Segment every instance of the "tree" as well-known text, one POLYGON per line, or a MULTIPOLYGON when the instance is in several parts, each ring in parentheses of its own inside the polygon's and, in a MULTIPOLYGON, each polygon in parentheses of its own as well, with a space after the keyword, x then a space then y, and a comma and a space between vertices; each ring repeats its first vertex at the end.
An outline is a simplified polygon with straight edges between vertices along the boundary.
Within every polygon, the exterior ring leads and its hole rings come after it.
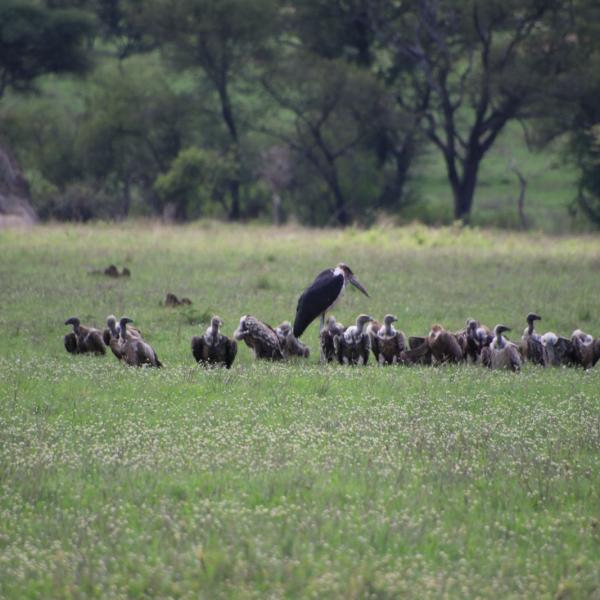
POLYGON ((193 146, 190 146, 180 152, 171 165, 169 171, 159 176, 156 181, 155 188, 164 201, 174 206, 174 217, 179 220, 186 220, 193 211, 197 217, 206 214, 213 200, 222 201, 223 197, 223 188, 232 177, 237 167, 236 161, 230 156, 220 156, 213 152, 193 146))
POLYGON ((37 77, 49 73, 83 73, 90 67, 89 49, 87 43, 93 32, 93 22, 88 14, 74 9, 51 9, 37 3, 14 0, 0 0, 0 99, 9 87, 17 91, 29 91, 37 77))
POLYGON ((355 171, 365 162, 364 150, 374 132, 390 124, 393 112, 384 89, 368 71, 347 64, 340 60, 328 60, 305 54, 298 54, 292 58, 281 62, 277 70, 272 68, 269 77, 263 78, 263 85, 269 94, 284 112, 279 119, 281 126, 265 130, 291 148, 300 160, 305 161, 325 184, 333 201, 329 211, 329 221, 344 226, 351 222, 353 205, 349 198, 351 189, 343 184, 345 165, 352 164, 355 171), (302 73, 302 78, 298 81, 297 73, 302 73), (290 129, 287 125, 290 121, 294 126, 290 129))
MULTIPOLYGON (((186 93, 175 93, 171 88, 162 69, 143 57, 133 57, 117 66, 107 66, 96 73, 85 95, 86 104, 78 131, 77 148, 86 176, 94 179, 98 185, 119 198, 121 216, 126 217, 129 213, 133 189, 138 187, 145 197, 154 198, 154 183, 157 176, 169 169, 171 161, 177 156, 184 144, 190 142, 188 132, 192 123, 192 99, 186 93)), ((152 209, 159 210, 159 205, 157 197, 152 209)))
MULTIPOLYGON (((255 70, 255 61, 264 56, 276 21, 277 7, 274 0, 255 0, 251 2, 244 0, 152 0, 140 4, 140 20, 161 43, 177 69, 200 70, 216 94, 221 121, 226 135, 226 141, 218 151, 234 155, 239 164, 241 160, 242 128, 241 109, 233 101, 232 88, 255 70)), ((234 170, 227 186, 231 200, 229 211, 229 219, 236 220, 240 218, 240 167, 234 170)))
MULTIPOLYGON (((303 49, 311 54, 327 59, 345 61, 368 71, 395 96, 394 78, 390 78, 385 68, 387 61, 378 39, 378 20, 385 8, 385 16, 392 19, 397 11, 389 0, 296 0, 289 20, 291 32, 300 39, 303 49)), ((385 180, 374 200, 374 207, 394 213, 406 206, 410 200, 405 193, 410 168, 421 146, 421 139, 414 118, 397 105, 393 121, 379 119, 369 124, 372 130, 363 147, 374 155, 377 172, 372 176, 385 180)))
POLYGON ((156 44, 150 38, 148 34, 135 19, 132 19, 129 13, 127 0, 94 0, 95 11, 100 24, 99 30, 103 38, 110 41, 116 49, 117 58, 121 61, 134 54, 153 50, 156 44))
POLYGON ((443 156, 453 196, 455 218, 467 222, 470 217, 481 162, 509 121, 534 117, 560 74, 572 67, 571 57, 572 5, 565 0, 412 0, 399 6, 388 4, 377 16, 382 62, 388 61, 387 78, 396 84, 396 97, 401 106, 415 115, 425 135, 443 156))

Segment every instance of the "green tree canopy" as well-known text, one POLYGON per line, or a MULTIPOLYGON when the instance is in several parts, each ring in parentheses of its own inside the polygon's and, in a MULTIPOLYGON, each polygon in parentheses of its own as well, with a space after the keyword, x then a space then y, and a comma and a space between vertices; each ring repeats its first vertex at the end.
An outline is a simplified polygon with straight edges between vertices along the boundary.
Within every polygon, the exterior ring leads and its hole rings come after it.
POLYGON ((94 30, 93 20, 89 14, 76 9, 53 9, 31 2, 15 0, 0 0, 0 98, 9 87, 21 92, 30 89, 36 78, 47 73, 82 73, 90 67, 90 55, 87 43, 94 30))

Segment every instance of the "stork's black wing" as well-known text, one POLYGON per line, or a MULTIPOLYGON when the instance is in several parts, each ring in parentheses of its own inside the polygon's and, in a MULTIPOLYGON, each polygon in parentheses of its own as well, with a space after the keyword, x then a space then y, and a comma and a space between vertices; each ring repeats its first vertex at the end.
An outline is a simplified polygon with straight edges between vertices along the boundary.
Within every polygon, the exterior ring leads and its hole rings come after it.
POLYGON ((320 273, 312 284, 303 292, 298 301, 293 333, 295 337, 300 337, 313 320, 323 313, 334 303, 343 287, 344 282, 344 278, 343 274, 335 275, 331 269, 326 269, 320 273))

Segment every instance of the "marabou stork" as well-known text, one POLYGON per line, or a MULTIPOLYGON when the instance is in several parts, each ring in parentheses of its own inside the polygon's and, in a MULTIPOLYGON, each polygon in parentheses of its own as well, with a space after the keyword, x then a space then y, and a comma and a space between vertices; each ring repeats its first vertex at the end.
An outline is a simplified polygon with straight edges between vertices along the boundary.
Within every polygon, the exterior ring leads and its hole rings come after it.
POLYGON ((293 331, 294 336, 299 338, 314 319, 320 316, 320 326, 319 331, 323 330, 325 319, 325 313, 338 303, 346 288, 348 283, 352 284, 368 297, 368 292, 357 279, 350 268, 344 263, 340 263, 334 268, 326 269, 319 274, 310 286, 305 289, 298 301, 293 331))

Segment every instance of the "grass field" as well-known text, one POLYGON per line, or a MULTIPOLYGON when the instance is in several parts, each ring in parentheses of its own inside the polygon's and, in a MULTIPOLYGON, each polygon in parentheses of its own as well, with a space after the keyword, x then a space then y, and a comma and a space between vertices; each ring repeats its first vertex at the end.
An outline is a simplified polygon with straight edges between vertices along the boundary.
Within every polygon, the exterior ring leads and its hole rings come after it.
POLYGON ((513 327, 513 340, 521 333, 528 310, 542 313, 542 327, 568 335, 576 326, 600 334, 600 239, 421 228, 331 231, 228 227, 207 222, 174 229, 135 222, 119 226, 49 227, 0 232, 0 598, 15 598, 599 598, 600 593, 600 371, 526 369, 517 375, 464 366, 433 369, 319 366, 316 325, 303 336, 314 354, 307 362, 256 365, 243 345, 232 371, 203 371, 194 364, 188 342, 216 311, 231 334, 242 314, 251 313, 273 324, 293 317, 297 296, 319 270, 345 260, 369 290, 371 299, 349 290, 335 314, 347 325, 360 311, 379 317, 393 311, 406 334, 424 334, 433 321, 457 330, 468 316, 513 327), (101 326, 109 313, 133 317, 166 366, 161 370, 125 368, 112 357, 69 356, 62 347, 65 318, 78 314, 83 322, 101 326), (114 280, 87 273, 112 263, 132 269, 132 279, 114 280), (171 309, 159 305, 167 291, 192 298, 192 307, 171 309))

